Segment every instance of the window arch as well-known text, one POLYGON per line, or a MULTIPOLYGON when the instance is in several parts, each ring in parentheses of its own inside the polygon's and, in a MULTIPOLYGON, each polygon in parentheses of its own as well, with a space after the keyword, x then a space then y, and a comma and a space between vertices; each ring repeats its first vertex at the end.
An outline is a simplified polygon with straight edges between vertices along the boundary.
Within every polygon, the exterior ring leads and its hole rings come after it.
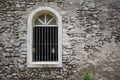
POLYGON ((59 13, 55 10, 49 7, 40 7, 32 11, 28 17, 28 33, 27 38, 28 36, 27 41, 27 66, 30 67, 62 67, 62 19, 59 13))

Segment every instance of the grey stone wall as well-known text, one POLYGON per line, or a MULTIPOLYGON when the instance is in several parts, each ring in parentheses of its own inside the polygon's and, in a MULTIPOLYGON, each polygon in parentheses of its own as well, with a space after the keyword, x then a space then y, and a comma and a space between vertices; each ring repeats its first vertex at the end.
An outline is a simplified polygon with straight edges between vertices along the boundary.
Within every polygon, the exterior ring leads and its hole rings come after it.
POLYGON ((97 80, 116 80, 120 79, 120 5, 119 7, 120 1, 118 0, 59 0, 52 2, 50 2, 46 0, 0 0, 0 80, 80 80, 80 79, 85 72, 86 70, 90 69, 93 73, 97 80), (39 6, 48 6, 53 8, 57 10, 62 15, 63 23, 63 68, 28 68, 26 65, 27 44, 26 46, 27 39, 27 18, 30 12, 39 6))

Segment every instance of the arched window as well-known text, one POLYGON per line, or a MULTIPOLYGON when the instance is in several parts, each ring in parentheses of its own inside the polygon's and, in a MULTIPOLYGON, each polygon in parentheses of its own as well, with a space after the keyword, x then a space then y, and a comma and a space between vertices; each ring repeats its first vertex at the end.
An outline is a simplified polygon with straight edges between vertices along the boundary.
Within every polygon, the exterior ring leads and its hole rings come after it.
POLYGON ((40 7, 38 8, 33 11, 32 12, 29 16, 28 19, 28 33, 27 37, 28 35, 27 46, 27 66, 30 67, 62 67, 62 20, 60 14, 55 10, 49 7, 40 7))

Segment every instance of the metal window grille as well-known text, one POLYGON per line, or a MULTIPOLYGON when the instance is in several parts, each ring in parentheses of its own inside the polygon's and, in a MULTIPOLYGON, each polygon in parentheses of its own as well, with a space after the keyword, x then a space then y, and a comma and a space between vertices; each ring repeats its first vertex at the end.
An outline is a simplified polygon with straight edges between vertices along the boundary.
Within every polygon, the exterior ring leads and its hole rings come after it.
POLYGON ((33 48, 32 52, 33 50, 32 57, 32 61, 35 62, 42 61, 40 62, 51 61, 58 61, 58 25, 57 25, 55 17, 52 16, 47 14, 44 14, 40 16, 36 19, 33 29, 33 48))

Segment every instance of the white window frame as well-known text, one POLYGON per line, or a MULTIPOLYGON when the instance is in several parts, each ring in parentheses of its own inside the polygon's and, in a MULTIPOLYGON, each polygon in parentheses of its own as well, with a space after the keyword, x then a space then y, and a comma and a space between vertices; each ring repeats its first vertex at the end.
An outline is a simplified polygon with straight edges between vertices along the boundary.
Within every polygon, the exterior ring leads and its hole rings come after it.
POLYGON ((49 7, 38 7, 38 8, 34 10, 29 14, 28 18, 28 22, 27 37, 27 67, 62 67, 62 18, 60 14, 54 9, 49 7), (32 51, 33 53, 32 48, 32 42, 33 44, 32 39, 32 34, 33 30, 32 29, 33 25, 33 21, 34 17, 37 13, 41 11, 42 12, 44 10, 48 11, 52 13, 56 16, 58 23, 58 62, 32 62, 32 51))

